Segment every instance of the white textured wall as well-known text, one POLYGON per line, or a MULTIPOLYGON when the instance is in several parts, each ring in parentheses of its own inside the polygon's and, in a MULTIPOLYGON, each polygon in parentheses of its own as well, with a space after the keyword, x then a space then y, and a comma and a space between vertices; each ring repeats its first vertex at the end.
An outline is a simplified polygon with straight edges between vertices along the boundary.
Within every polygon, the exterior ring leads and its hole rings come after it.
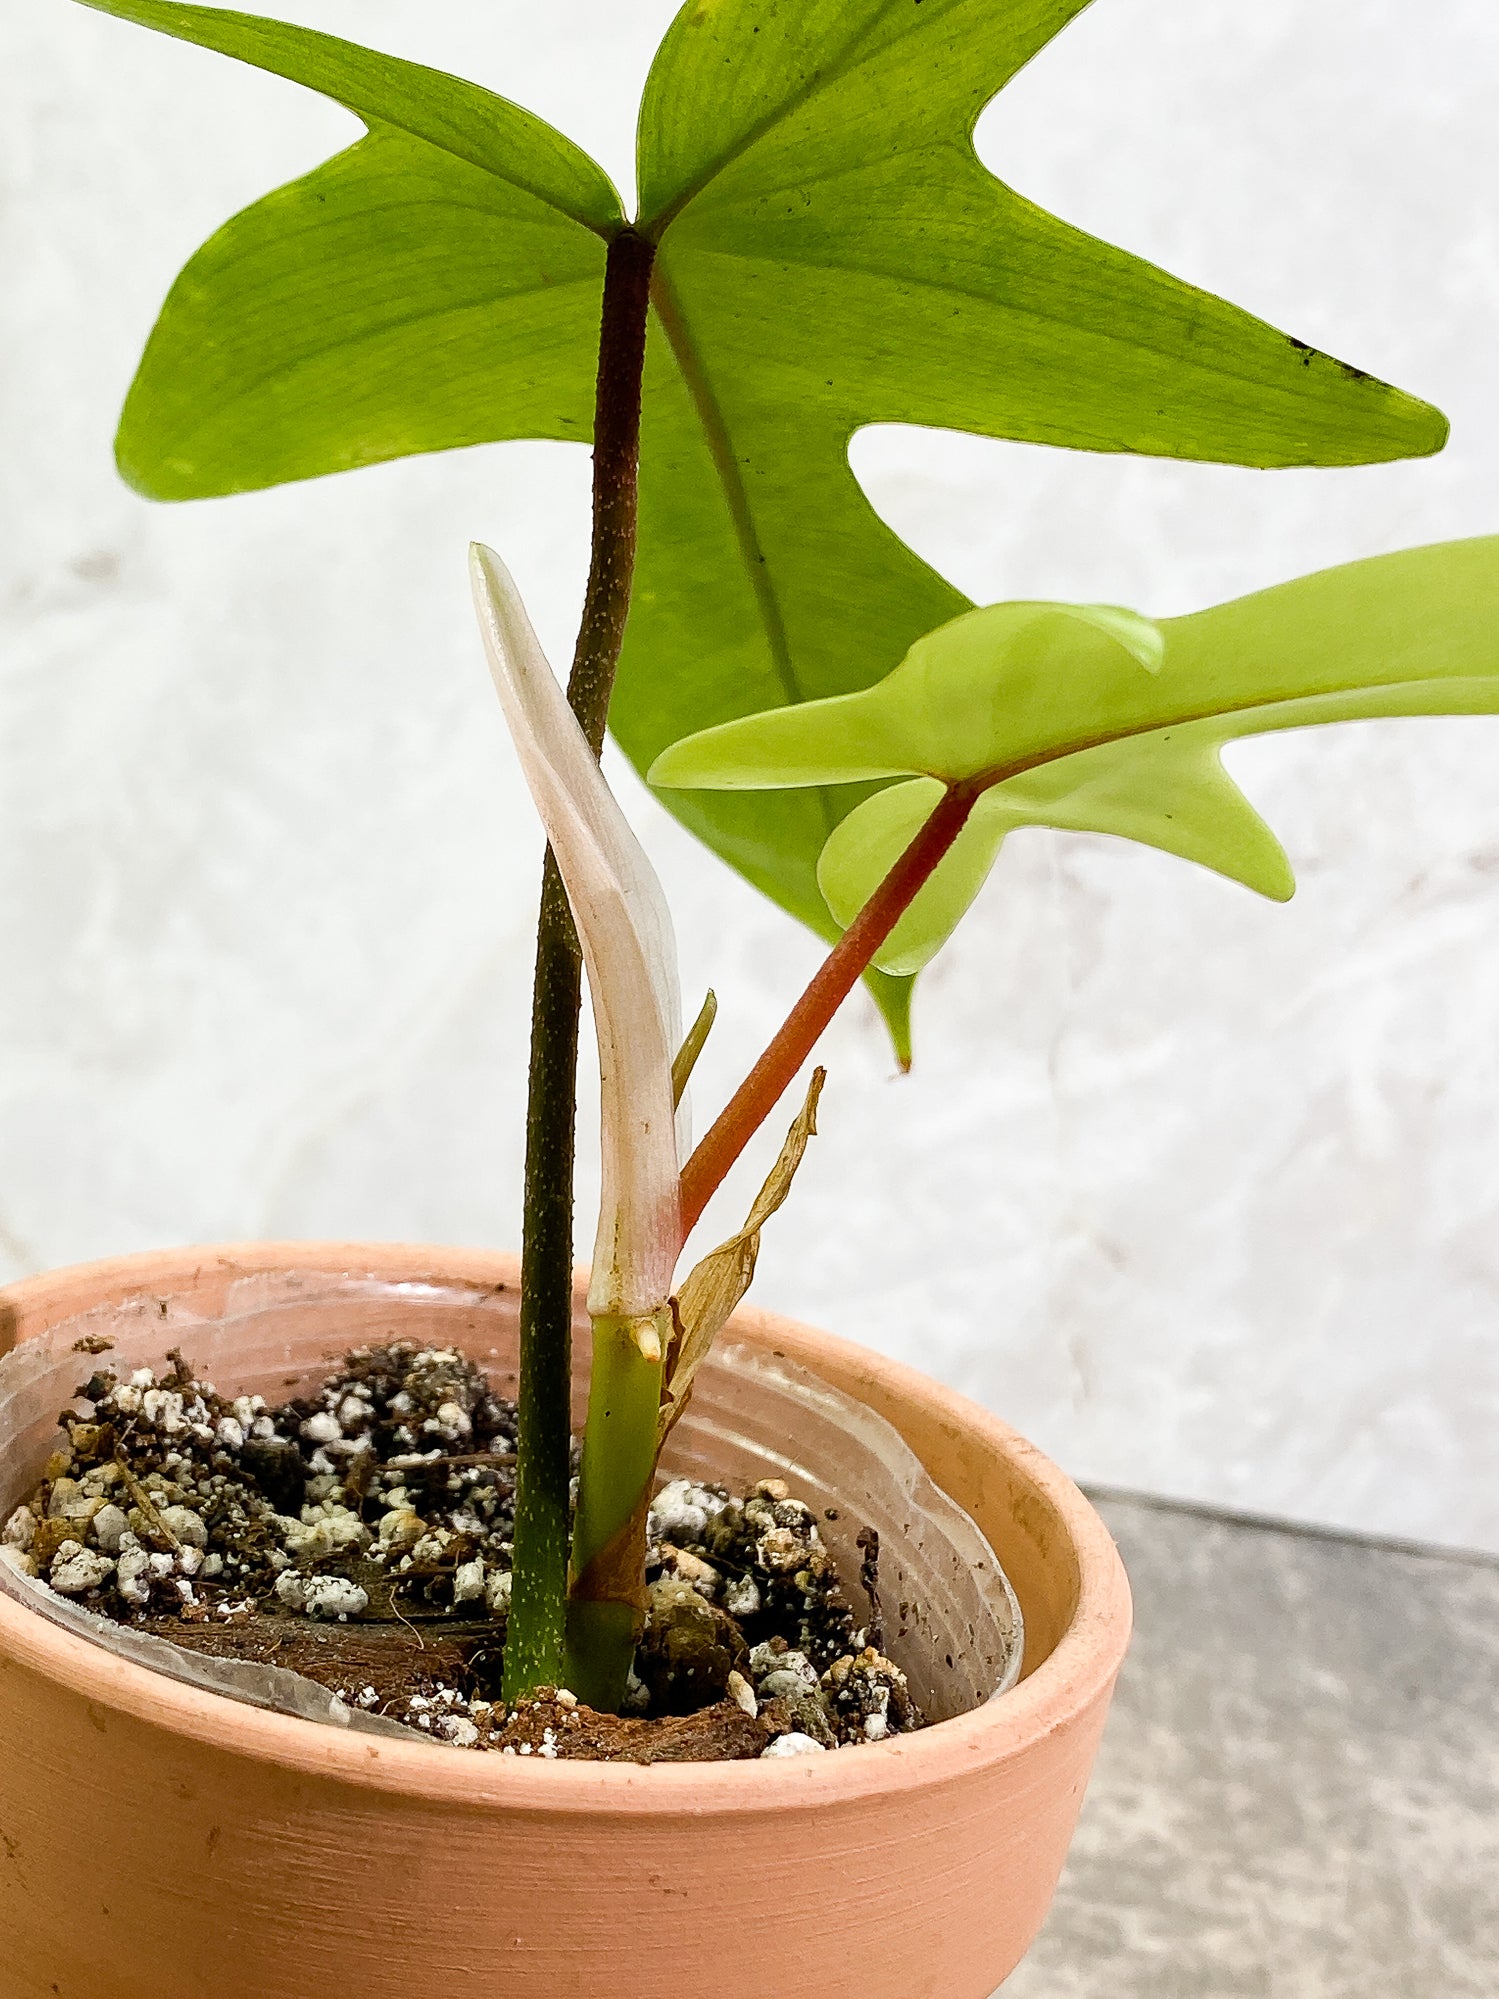
MULTIPOLYGON (((234 209, 346 141, 352 121, 294 88, 52 0, 25 0, 0 18, 0 648, 0 1263, 7 1273, 180 1239, 311 1233, 515 1241, 535 839, 470 631, 461 557, 476 533, 505 551, 562 654, 583 574, 587 461, 563 446, 487 448, 211 506, 154 510, 116 483, 108 453, 114 415, 160 295, 196 242, 234 209)), ((1303 886, 1286 910, 1162 857, 1095 840, 1022 835, 923 992, 914 1076, 896 1080, 874 1018, 860 1006, 830 1036, 823 1134, 763 1259, 760 1298, 917 1360, 1002 1410, 1083 1476, 1383 1531, 1499 1546, 1499 723, 1408 722, 1254 744, 1234 765, 1286 838, 1303 886)), ((1443 459, 1360 472, 1275 474, 1097 459, 909 431, 865 434, 855 460, 879 508, 976 598, 1053 593, 1176 612, 1328 562, 1499 526, 1499 17, 1489 0, 1100 0, 988 114, 986 156, 1028 195, 1446 407, 1456 436, 1443 459)), ((479 77, 551 115, 628 181, 632 95, 674 0, 281 0, 279 12, 479 77)), ((771 1029, 816 959, 809 941, 685 840, 630 780, 623 783, 677 907, 689 993, 712 979, 725 1004, 698 1101, 712 1106, 771 1029)))

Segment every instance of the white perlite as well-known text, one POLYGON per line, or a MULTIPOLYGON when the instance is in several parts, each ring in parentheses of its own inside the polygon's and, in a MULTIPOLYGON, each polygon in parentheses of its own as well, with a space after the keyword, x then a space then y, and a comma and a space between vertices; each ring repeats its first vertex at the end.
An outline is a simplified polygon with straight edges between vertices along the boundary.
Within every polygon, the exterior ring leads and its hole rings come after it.
POLYGON ((170 1505, 161 1510, 160 1516, 163 1524, 185 1548, 205 1549, 208 1542, 208 1532, 202 1517, 194 1511, 182 1505, 170 1505))
POLYGON ((325 1497, 320 1503, 305 1505, 302 1509, 300 1522, 288 1522, 283 1537, 285 1549, 295 1558, 316 1561, 351 1548, 361 1548, 369 1541, 369 1533, 356 1512, 341 1504, 325 1497))
POLYGON ((723 1586, 722 1599, 723 1608, 732 1616, 741 1621, 758 1616, 762 1606, 761 1592, 754 1576, 746 1575, 742 1577, 726 1579, 723 1586))
POLYGON ((179 1435, 188 1427, 184 1412, 184 1397, 176 1391, 152 1387, 145 1389, 142 1399, 141 1415, 143 1423, 168 1436, 179 1435))
POLYGON ((93 1518, 93 1533, 97 1544, 106 1554, 117 1555, 129 1530, 128 1516, 119 1506, 111 1503, 104 1506, 93 1518))
POLYGON ((71 1540, 61 1544, 48 1576, 52 1587, 60 1595, 81 1595, 99 1587, 115 1572, 115 1561, 71 1540))
POLYGON ((458 1403, 447 1401, 440 1405, 435 1416, 427 1419, 423 1425, 424 1432, 442 1437, 446 1442, 457 1442, 468 1437, 472 1431, 472 1423, 466 1411, 458 1403))
POLYGON ((277 1597, 292 1610, 301 1611, 305 1608, 306 1594, 304 1578, 293 1571, 287 1571, 278 1576, 275 1587, 277 1597))
POLYGON ((651 1502, 648 1519, 648 1531, 652 1541, 668 1541, 678 1546, 703 1542, 710 1522, 723 1512, 728 1502, 722 1495, 689 1479, 681 1478, 668 1482, 651 1502))
POLYGON ((0 1541, 6 1546, 26 1550, 31 1547, 37 1527, 36 1518, 29 1507, 23 1505, 17 1508, 6 1522, 0 1541))
POLYGON ((421 1539, 425 1531, 425 1522, 414 1508, 404 1504, 392 1508, 383 1515, 379 1524, 379 1539, 381 1552, 408 1549, 421 1539))
POLYGON ((765 1699, 816 1696, 820 1689, 820 1679, 816 1669, 804 1653, 794 1649, 776 1653, 767 1644, 756 1646, 751 1654, 751 1671, 758 1693, 765 1699))
POLYGON ((117 1571, 117 1584, 121 1597, 132 1606, 143 1606, 149 1602, 151 1566, 149 1554, 132 1532, 127 1531, 121 1535, 117 1571))
POLYGON ((457 1605, 484 1599, 486 1593, 484 1565, 482 1559, 475 1558, 456 1567, 453 1580, 453 1602, 457 1605))
POLYGON ((360 1615, 369 1605, 369 1596, 362 1587, 342 1576, 310 1577, 306 1589, 306 1611, 309 1616, 344 1618, 360 1615))
POLYGON ((825 1753, 825 1746, 810 1736, 800 1732, 792 1732, 776 1739, 762 1753, 761 1760, 773 1758, 786 1758, 815 1753, 825 1753))
POLYGON ((276 1589, 277 1596, 290 1608, 300 1611, 310 1617, 344 1620, 361 1614, 369 1605, 368 1592, 345 1577, 330 1575, 304 1577, 289 1571, 277 1578, 276 1589))

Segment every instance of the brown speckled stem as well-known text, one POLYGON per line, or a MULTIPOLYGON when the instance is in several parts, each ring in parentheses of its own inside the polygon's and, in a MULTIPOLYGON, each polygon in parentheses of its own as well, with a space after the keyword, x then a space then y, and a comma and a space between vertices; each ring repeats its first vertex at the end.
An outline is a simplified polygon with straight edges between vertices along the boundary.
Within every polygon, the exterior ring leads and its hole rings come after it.
MULTIPOLYGON (((505 1691, 510 1700, 561 1678, 567 1582, 571 1445, 570 1370, 572 1303, 574 1137, 582 976, 580 948, 559 873, 549 848, 544 865, 534 986, 526 1140, 514 1591, 506 1646, 505 1691)), ((635 556, 641 397, 653 246, 627 228, 609 244, 603 295, 594 437, 592 561, 567 696, 596 754, 600 753, 629 607, 635 556)))

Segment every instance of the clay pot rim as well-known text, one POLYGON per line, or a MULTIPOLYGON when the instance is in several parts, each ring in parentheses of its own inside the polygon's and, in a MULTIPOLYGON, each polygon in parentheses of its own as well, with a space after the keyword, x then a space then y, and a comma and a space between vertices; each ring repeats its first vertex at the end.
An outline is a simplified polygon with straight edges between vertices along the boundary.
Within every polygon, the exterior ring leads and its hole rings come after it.
MULTIPOLYGON (((1079 1573, 1079 1600, 1070 1624, 1047 1659, 1001 1699, 912 1736, 831 1754, 737 1764, 627 1765, 470 1755, 439 1744, 364 1735, 260 1709, 170 1679, 104 1651, 0 1595, 0 1669, 8 1659, 67 1686, 90 1703, 90 1719, 105 1733, 112 1709, 193 1740, 293 1770, 459 1808, 564 1813, 689 1811, 709 1804, 751 1814, 779 1809, 794 1795, 803 1803, 847 1803, 877 1793, 930 1787, 975 1766, 1006 1763, 1098 1701, 1116 1675, 1131 1625, 1131 1597, 1122 1564, 1106 1527, 1078 1487, 1035 1447, 983 1407, 915 1370, 859 1345, 758 1308, 741 1307, 731 1326, 758 1343, 814 1344, 864 1367, 900 1398, 925 1403, 946 1425, 976 1435, 990 1451, 1018 1461, 1054 1507, 1073 1545, 1079 1573)), ((387 1280, 511 1285, 518 1281, 518 1259, 493 1251, 405 1244, 279 1241, 184 1247, 72 1266, 0 1288, 0 1305, 21 1320, 54 1294, 71 1291, 122 1299, 184 1281, 214 1264, 226 1278, 280 1270, 347 1273, 387 1280)))

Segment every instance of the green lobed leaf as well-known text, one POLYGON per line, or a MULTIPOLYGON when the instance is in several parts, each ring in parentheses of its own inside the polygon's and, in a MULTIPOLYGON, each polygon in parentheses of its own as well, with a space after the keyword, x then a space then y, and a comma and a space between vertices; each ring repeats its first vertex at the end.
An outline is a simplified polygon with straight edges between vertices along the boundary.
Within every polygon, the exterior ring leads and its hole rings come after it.
POLYGON ((1160 624, 1086 607, 1003 604, 969 613, 922 639, 883 682, 859 693, 729 723, 673 746, 653 766, 652 783, 701 787, 807 786, 906 776, 855 807, 833 832, 820 857, 819 880, 835 920, 845 926, 864 904, 952 783, 983 787, 969 823, 878 954, 887 973, 913 974, 939 950, 979 891, 1011 829, 1029 824, 1121 835, 1210 867, 1278 900, 1291 896, 1295 879, 1278 841, 1220 764, 1225 742, 1270 731, 1366 717, 1499 713, 1499 536, 1413 550, 1340 567, 1160 624))
MULTIPOLYGON (((685 728, 864 686, 890 668, 921 633, 965 608, 967 601, 907 550, 870 509, 847 464, 850 437, 867 422, 909 422, 1077 447, 1276 465, 1360 462, 1438 449, 1446 430, 1438 413, 1039 211, 982 167, 970 139, 982 106, 1079 11, 1076 0, 793 0, 710 0, 682 8, 659 53, 642 106, 639 171, 644 225, 659 233, 658 339, 651 356, 637 593, 612 720, 616 733, 641 767, 685 728)), ((684 796, 673 807, 690 827, 784 905, 818 928, 815 857, 858 794, 684 796)))
MULTIPOLYGON (((1446 427, 1437 411, 1054 219, 988 173, 971 146, 978 113, 1086 4, 1075 0, 688 0, 668 32, 649 77, 640 122, 641 227, 658 242, 643 426, 637 584, 611 723, 639 768, 687 731, 786 702, 846 693, 881 677, 920 635, 967 606, 877 518, 848 468, 849 439, 867 423, 906 422, 1074 447, 1272 465, 1364 463, 1439 449, 1446 427)), ((168 299, 126 407, 118 445, 122 469, 143 492, 174 499, 233 492, 486 439, 589 436, 603 240, 622 223, 614 192, 593 162, 531 115, 471 84, 273 21, 159 0, 84 0, 100 10, 215 48, 327 93, 367 120, 370 138, 232 221, 191 262, 168 299)), ((672 809, 747 878, 821 934, 831 934, 815 868, 830 831, 861 796, 846 789, 812 794, 680 796, 672 809)), ((899 1041, 908 1034, 909 991, 878 975, 872 982, 899 1041)))
POLYGON ((242 212, 202 246, 171 289, 123 409, 116 454, 124 477, 150 498, 176 500, 250 490, 420 452, 509 437, 590 438, 604 240, 624 221, 615 190, 587 155, 533 114, 471 83, 306 29, 238 13, 150 0, 81 0, 83 4, 265 68, 332 98, 366 121, 368 137, 305 177, 242 212))

